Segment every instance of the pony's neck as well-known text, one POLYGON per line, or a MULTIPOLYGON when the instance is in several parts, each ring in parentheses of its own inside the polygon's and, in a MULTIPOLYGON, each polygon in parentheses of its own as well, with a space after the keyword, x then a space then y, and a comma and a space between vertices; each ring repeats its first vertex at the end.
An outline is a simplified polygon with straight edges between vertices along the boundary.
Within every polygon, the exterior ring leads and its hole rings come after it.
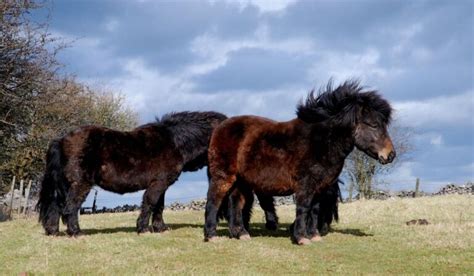
POLYGON ((348 127, 332 126, 328 124, 313 124, 311 131, 312 151, 314 152, 317 159, 327 162, 336 164, 344 161, 354 148, 355 143, 354 141, 352 129, 348 127))

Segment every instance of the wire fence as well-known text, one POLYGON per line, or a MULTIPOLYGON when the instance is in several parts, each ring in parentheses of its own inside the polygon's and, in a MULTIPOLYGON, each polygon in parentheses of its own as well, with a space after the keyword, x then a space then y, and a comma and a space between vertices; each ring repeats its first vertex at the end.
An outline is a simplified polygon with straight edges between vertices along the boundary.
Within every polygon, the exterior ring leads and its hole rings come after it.
POLYGON ((18 181, 15 176, 13 176, 10 190, 0 201, 0 220, 11 219, 14 217, 24 217, 29 215, 33 210, 36 203, 31 197, 31 193, 32 185, 34 184, 32 180, 24 180, 22 179, 18 181))

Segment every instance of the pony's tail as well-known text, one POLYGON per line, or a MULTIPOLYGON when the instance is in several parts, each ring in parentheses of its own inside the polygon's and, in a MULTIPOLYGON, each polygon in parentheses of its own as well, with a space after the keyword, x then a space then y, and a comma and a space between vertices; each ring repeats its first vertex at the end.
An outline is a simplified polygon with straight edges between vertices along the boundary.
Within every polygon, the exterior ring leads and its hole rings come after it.
POLYGON ((59 222, 65 203, 68 190, 70 186, 65 176, 64 171, 65 158, 62 149, 62 144, 61 140, 53 140, 50 145, 46 157, 46 170, 41 184, 41 188, 38 202, 36 207, 39 211, 39 220, 42 224, 45 230, 47 235, 54 235, 58 233, 59 229, 59 222))
POLYGON ((343 184, 345 183, 341 180, 339 178, 334 185, 335 192, 334 190, 335 196, 333 203, 333 216, 335 221, 337 222, 339 221, 338 206, 338 202, 342 202, 342 196, 339 184, 345 185, 343 184))

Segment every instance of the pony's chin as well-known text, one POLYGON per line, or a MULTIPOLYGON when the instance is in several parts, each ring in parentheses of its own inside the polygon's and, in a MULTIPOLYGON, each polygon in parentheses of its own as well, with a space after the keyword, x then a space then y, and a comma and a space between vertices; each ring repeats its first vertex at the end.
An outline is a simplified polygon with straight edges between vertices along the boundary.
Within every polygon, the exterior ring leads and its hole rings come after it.
POLYGON ((386 160, 382 158, 379 158, 377 159, 380 164, 385 165, 389 163, 388 160, 386 160))
POLYGON ((365 150, 358 148, 360 150, 370 157, 378 161, 379 163, 384 164, 380 157, 379 157, 378 153, 374 153, 368 150, 365 150))
POLYGON ((385 165, 391 163, 393 160, 386 159, 382 157, 380 157, 377 159, 380 164, 385 165))

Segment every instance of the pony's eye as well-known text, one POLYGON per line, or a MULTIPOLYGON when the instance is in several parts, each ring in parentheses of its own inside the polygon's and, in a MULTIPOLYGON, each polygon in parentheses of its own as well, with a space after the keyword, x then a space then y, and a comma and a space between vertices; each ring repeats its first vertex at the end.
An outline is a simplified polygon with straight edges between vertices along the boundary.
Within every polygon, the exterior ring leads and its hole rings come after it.
POLYGON ((363 124, 365 124, 371 128, 376 129, 377 127, 378 126, 372 123, 363 122, 365 123, 363 124))

